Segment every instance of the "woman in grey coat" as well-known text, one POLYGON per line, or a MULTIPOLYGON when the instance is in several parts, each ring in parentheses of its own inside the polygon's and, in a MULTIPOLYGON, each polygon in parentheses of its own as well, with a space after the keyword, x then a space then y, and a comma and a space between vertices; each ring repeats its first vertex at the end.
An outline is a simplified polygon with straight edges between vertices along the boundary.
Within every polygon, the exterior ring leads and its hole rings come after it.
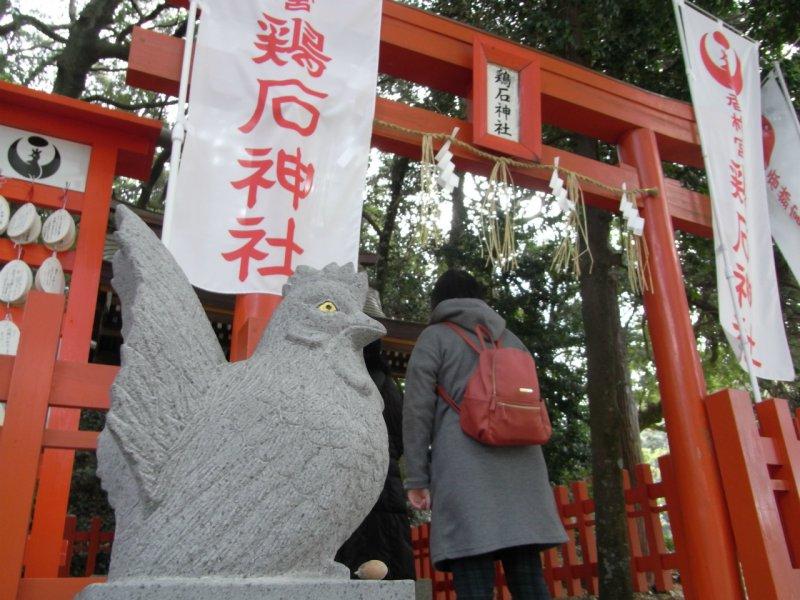
POLYGON ((541 446, 500 447, 483 445, 461 431, 458 415, 434 390, 440 384, 459 404, 469 378, 477 364, 478 355, 445 322, 455 323, 471 335, 477 325, 483 324, 503 346, 526 349, 520 340, 505 328, 505 321, 483 301, 480 284, 467 272, 451 270, 439 277, 432 293, 430 325, 420 335, 408 365, 406 380, 403 423, 407 476, 404 484, 411 504, 418 509, 432 508, 431 535, 431 555, 437 570, 452 571, 458 600, 487 600, 492 598, 495 559, 502 560, 510 590, 515 600, 546 600, 550 597, 542 574, 539 551, 565 542, 567 538, 556 509, 541 446))

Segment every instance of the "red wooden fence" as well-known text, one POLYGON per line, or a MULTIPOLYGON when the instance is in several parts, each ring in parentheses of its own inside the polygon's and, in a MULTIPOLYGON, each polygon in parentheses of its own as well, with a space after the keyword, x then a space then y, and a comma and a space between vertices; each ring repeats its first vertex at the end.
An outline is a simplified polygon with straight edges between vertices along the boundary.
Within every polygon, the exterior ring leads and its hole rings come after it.
POLYGON ((101 531, 102 519, 98 517, 93 517, 90 522, 90 527, 88 531, 78 531, 77 526, 77 517, 70 515, 66 518, 64 538, 64 551, 59 571, 59 577, 70 577, 70 567, 74 555, 86 555, 86 560, 82 576, 91 577, 96 569, 98 554, 103 553, 110 554, 114 536, 114 531, 101 531))
POLYGON ((707 404, 727 502, 746 585, 752 597, 767 600, 800 599, 800 416, 793 417, 785 400, 772 399, 757 403, 754 411, 747 393, 735 390, 724 390, 708 398, 707 404))
MULTIPOLYGON (((649 464, 636 466, 637 485, 631 487, 629 475, 624 473, 625 495, 627 505, 628 533, 632 556, 632 576, 634 592, 645 592, 649 590, 648 576, 657 591, 666 592, 673 588, 673 573, 678 565, 677 555, 667 550, 660 514, 667 512, 673 534, 680 521, 675 514, 674 493, 670 483, 671 465, 667 456, 659 460, 663 481, 654 482, 649 464), (641 544, 640 531, 644 531, 645 545, 641 544)), ((554 488, 555 500, 569 538, 566 544, 543 553, 543 568, 546 581, 554 598, 598 594, 597 573, 597 552, 594 528, 594 500, 589 498, 587 482, 580 481, 554 488)), ((430 525, 424 524, 411 529, 417 579, 431 579, 435 600, 455 600, 451 575, 434 569, 431 563, 429 545, 430 525)), ((510 600, 501 566, 497 564, 496 600, 510 600)))
MULTIPOLYGON (((625 496, 627 501, 628 529, 632 555, 632 574, 635 592, 648 591, 648 574, 658 591, 669 591, 673 586, 672 574, 677 565, 676 555, 666 550, 661 514, 670 510, 668 504, 658 502, 672 496, 664 480, 654 483, 650 466, 643 464, 636 467, 637 484, 631 487, 628 474, 624 472, 625 496), (642 548, 640 540, 640 529, 645 532, 646 547, 642 548)), ((570 539, 565 545, 543 553, 544 574, 552 595, 557 598, 582 595, 585 591, 597 595, 597 554, 594 530, 594 501, 589 497, 587 483, 580 481, 567 486, 557 486, 554 491, 557 506, 570 539)), ((86 554, 85 576, 90 578, 94 573, 98 553, 110 551, 114 533, 110 531, 101 531, 100 517, 93 517, 88 531, 77 531, 75 516, 69 516, 66 523, 64 562, 61 568, 61 576, 68 576, 70 563, 74 554, 86 554)), ((451 574, 435 570, 431 562, 429 545, 430 525, 424 524, 411 529, 415 568, 417 579, 431 579, 435 600, 455 600, 451 574)), ((511 600, 499 563, 496 574, 497 600, 511 600)), ((662 473, 670 468, 667 456, 659 460, 662 473)))

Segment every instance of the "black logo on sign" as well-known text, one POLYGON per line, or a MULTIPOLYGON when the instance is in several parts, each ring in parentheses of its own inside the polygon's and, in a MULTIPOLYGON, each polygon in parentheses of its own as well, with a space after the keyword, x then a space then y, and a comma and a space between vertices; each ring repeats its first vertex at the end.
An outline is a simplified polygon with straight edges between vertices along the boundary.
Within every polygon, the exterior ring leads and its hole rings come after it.
POLYGON ((61 166, 61 157, 58 148, 48 140, 39 136, 31 136, 16 140, 9 149, 7 157, 10 165, 17 173, 23 177, 33 179, 45 179, 55 174, 61 166))

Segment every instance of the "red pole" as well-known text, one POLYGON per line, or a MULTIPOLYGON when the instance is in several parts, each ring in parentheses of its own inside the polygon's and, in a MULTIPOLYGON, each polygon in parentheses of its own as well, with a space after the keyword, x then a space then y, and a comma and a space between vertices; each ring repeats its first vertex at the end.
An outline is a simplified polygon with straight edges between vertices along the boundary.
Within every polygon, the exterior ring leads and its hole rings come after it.
MULTIPOLYGON (((5 420, 0 438, 0 599, 11 600, 17 598, 29 529, 31 511, 33 506, 52 381, 64 307, 64 296, 31 291, 27 299, 21 327, 22 333, 17 356, 14 360, 8 392, 5 420)), ((63 514, 59 534, 63 533, 63 514)))
POLYGON ((232 362, 246 359, 251 355, 259 341, 274 311, 282 299, 280 295, 266 294, 243 294, 236 297, 236 301, 231 332, 231 347, 230 358, 232 362))
MULTIPOLYGON (((115 147, 104 143, 96 143, 93 148, 88 177, 72 276, 63 323, 59 359, 84 363, 88 357, 96 306, 111 195, 118 153, 115 147)), ((58 572, 63 542, 63 531, 68 505, 74 457, 74 450, 45 449, 41 461, 35 508, 26 558, 26 577, 56 577, 58 572)), ((64 408, 50 408, 47 426, 52 429, 78 430, 81 410, 64 408)))
POLYGON ((644 302, 653 349, 681 513, 685 524, 684 547, 679 550, 690 573, 681 573, 685 588, 692 598, 706 600, 739 600, 743 597, 732 531, 704 404, 706 388, 693 331, 669 213, 664 193, 665 185, 655 134, 648 129, 635 129, 624 135, 619 145, 620 160, 637 167, 641 186, 658 188, 662 193, 644 200, 645 237, 649 253, 648 265, 652 275, 653 289, 644 294, 644 302))

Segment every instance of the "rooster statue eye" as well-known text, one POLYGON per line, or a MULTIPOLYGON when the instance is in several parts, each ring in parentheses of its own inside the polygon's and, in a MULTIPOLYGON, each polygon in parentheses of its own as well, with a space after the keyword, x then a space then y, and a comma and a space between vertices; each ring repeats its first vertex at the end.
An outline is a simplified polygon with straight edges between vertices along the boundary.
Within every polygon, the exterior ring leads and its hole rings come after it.
POLYGON ((337 307, 331 300, 327 300, 318 305, 318 309, 322 312, 327 313, 331 313, 339 311, 337 307))

